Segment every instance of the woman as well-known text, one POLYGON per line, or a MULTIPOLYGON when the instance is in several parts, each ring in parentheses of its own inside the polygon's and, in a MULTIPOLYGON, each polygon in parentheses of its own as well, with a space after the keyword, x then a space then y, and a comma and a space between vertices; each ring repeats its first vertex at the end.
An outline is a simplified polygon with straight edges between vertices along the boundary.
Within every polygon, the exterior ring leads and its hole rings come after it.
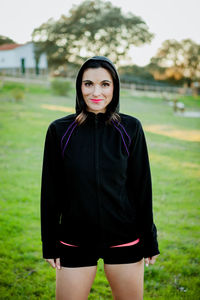
POLYGON ((53 121, 49 126, 46 137, 44 152, 41 195, 41 236, 43 248, 43 257, 56 271, 56 299, 61 300, 76 299, 87 300, 97 269, 97 262, 100 257, 104 260, 104 270, 111 287, 114 299, 143 299, 144 261, 147 265, 154 263, 159 253, 156 227, 153 221, 151 179, 147 148, 144 133, 140 121, 132 116, 119 112, 119 98, 120 86, 119 77, 114 65, 108 58, 101 56, 96 56, 87 60, 79 70, 76 81, 76 113, 53 121))

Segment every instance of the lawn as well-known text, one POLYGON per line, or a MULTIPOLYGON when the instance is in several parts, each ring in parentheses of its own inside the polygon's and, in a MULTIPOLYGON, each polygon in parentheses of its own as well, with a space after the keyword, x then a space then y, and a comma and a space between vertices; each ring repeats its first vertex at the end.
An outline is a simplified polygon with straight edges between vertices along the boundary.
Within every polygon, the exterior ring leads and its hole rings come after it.
MULTIPOLYGON (((50 122, 74 111, 75 92, 72 88, 66 97, 53 95, 48 87, 28 85, 24 90, 24 100, 14 101, 11 95, 12 83, 9 88, 1 88, 0 93, 0 205, 1 212, 0 221, 0 285, 0 299, 24 299, 55 299, 55 277, 56 271, 42 259, 40 232, 40 185, 43 150, 45 134, 50 122)), ((200 171, 200 119, 175 116, 172 109, 161 98, 134 97, 130 91, 121 90, 120 111, 134 116, 140 119, 144 127, 148 146, 151 166, 154 202, 154 219, 158 229, 158 236, 161 254, 154 266, 145 267, 145 287, 144 300, 155 299, 200 299, 200 252, 199 245, 200 171)), ((89 297, 90 300, 112 299, 111 291, 104 274, 102 259, 98 265, 98 272, 89 297)), ((186 110, 193 111, 200 110, 200 98, 187 97, 181 99, 186 104, 186 110)))

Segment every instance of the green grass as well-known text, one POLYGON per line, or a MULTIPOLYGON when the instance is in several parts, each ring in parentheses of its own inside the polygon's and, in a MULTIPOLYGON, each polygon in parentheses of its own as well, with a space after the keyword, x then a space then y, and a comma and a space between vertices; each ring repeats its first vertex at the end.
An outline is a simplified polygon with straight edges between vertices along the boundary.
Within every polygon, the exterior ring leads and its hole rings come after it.
MULTIPOLYGON (((67 97, 52 96, 48 87, 30 85, 24 90, 25 98, 20 102, 15 102, 9 97, 10 89, 0 90, 0 207, 1 211, 0 222, 0 272, 1 276, 0 299, 55 299, 55 270, 48 265, 42 258, 40 235, 40 189, 41 171, 44 140, 47 127, 51 121, 68 113, 48 110, 41 107, 42 104, 74 107, 75 93, 72 89, 67 97)), ((120 111, 138 117, 147 130, 146 135, 151 165, 154 201, 154 219, 158 229, 158 235, 161 254, 157 260, 156 264, 145 269, 145 284, 144 299, 200 299, 200 275, 199 222, 200 174, 199 170, 200 160, 200 146, 198 142, 187 141, 191 131, 200 131, 200 119, 185 118, 180 116, 175 116, 171 107, 164 103, 162 99, 138 98, 133 97, 129 91, 121 90, 121 98, 120 111), (181 140, 172 136, 166 136, 148 131, 149 125, 166 126, 173 130, 185 131, 187 135, 181 140)), ((89 299, 112 299, 111 291, 103 271, 103 261, 99 260, 98 271, 89 299)), ((184 102, 187 110, 200 110, 200 98, 185 97, 184 102)))

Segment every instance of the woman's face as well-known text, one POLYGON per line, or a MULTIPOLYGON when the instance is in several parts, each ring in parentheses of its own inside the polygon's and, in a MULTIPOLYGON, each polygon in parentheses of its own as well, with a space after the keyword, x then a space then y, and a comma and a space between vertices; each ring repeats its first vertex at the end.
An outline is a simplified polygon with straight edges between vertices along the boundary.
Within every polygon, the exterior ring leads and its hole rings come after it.
POLYGON ((81 89, 83 97, 84 100, 87 106, 87 110, 96 113, 102 112, 105 113, 106 111, 106 106, 111 102, 113 95, 114 85, 112 77, 108 70, 100 67, 101 68, 89 68, 84 71, 82 78, 82 82, 81 89))

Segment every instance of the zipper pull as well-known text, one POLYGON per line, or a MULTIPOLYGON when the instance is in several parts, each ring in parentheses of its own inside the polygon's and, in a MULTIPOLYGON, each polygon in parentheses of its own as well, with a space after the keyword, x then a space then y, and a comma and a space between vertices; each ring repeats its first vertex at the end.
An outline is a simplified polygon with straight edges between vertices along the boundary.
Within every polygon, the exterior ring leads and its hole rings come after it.
POLYGON ((98 119, 96 113, 95 116, 95 127, 97 127, 98 119))

